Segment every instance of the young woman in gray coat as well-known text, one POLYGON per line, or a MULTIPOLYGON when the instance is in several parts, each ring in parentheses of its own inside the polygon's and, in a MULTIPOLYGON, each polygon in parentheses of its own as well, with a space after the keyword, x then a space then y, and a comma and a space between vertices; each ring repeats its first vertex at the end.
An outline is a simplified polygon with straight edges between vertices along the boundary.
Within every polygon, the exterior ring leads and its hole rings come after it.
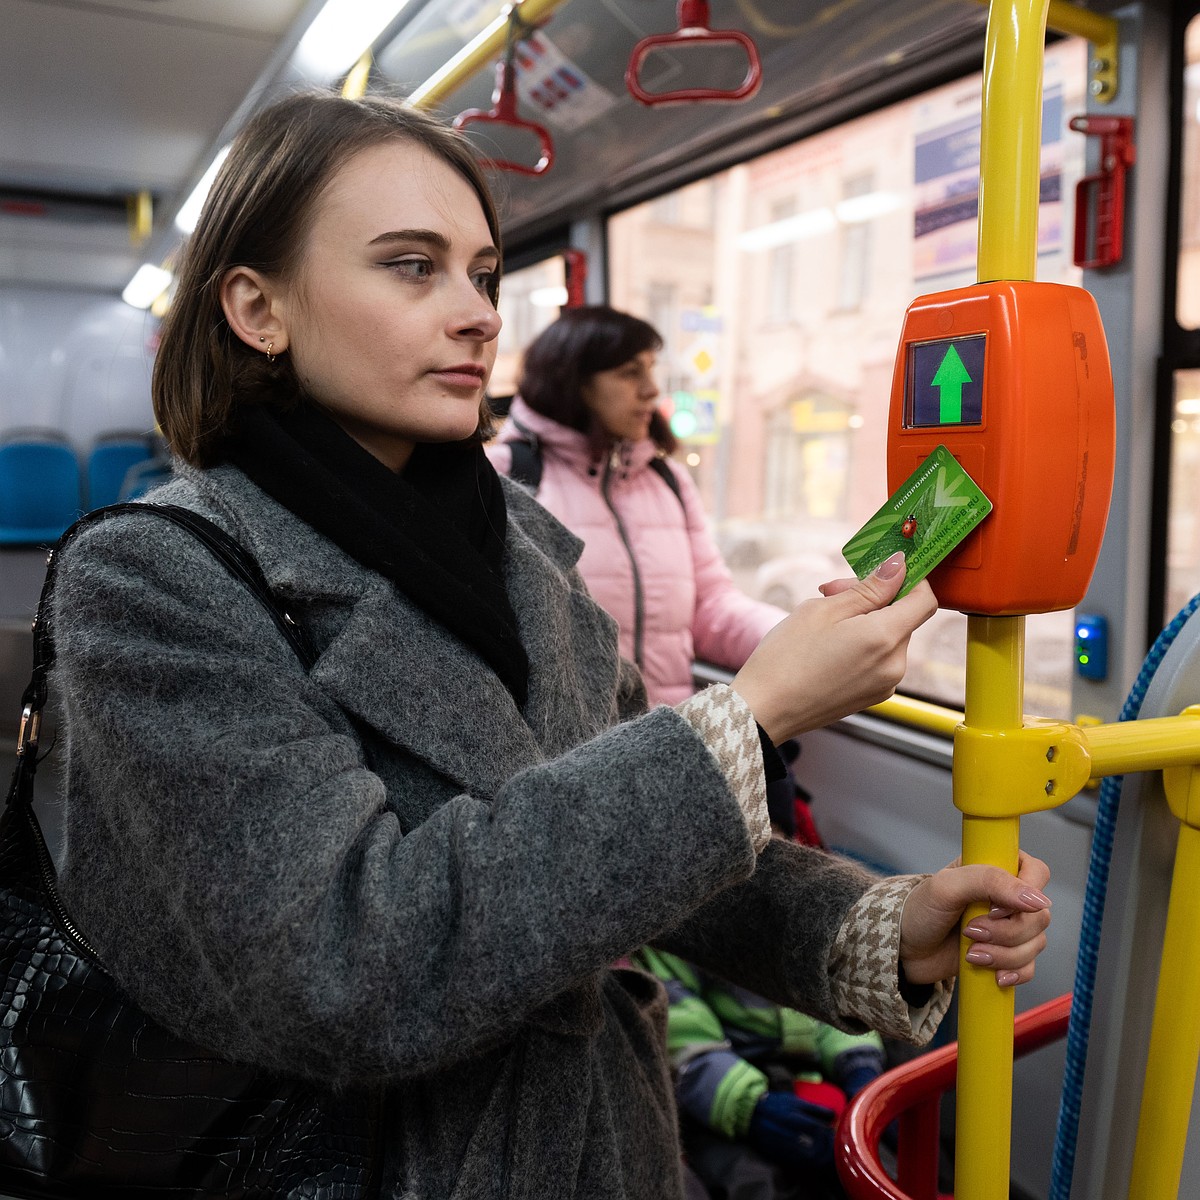
POLYGON ((889 607, 903 576, 902 561, 802 606, 771 633, 732 683, 646 713, 637 674, 617 657, 615 624, 590 600, 574 568, 581 544, 522 491, 495 476, 480 448, 498 320, 499 228, 485 184, 464 143, 433 121, 384 100, 298 95, 260 114, 238 135, 186 250, 154 373, 156 416, 179 461, 176 479, 152 496, 214 520, 252 554, 319 654, 307 672, 250 594, 186 531, 138 514, 93 525, 63 553, 57 589, 58 673, 67 731, 67 901, 110 969, 148 1014, 226 1057, 331 1086, 384 1091, 385 1197, 667 1199, 680 1195, 679 1156, 664 1044, 665 995, 649 976, 605 965, 649 941, 776 1000, 850 1028, 870 1027, 919 1041, 930 1036, 947 1003, 965 905, 993 907, 968 930, 1003 987, 1031 978, 1048 920, 1045 865, 1024 858, 1018 878, 990 868, 948 868, 931 876, 877 881, 837 858, 769 838, 763 780, 771 745, 884 698, 901 678, 908 635, 935 610, 926 584, 889 607))

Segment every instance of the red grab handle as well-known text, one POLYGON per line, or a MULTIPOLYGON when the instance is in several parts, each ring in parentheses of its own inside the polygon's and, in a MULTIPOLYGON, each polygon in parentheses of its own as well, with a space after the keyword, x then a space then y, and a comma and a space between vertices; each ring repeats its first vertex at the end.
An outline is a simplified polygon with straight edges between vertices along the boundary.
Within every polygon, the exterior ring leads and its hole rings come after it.
POLYGON ((1068 123, 1071 130, 1100 138, 1100 167, 1099 172, 1079 179, 1076 189, 1074 264, 1084 268, 1103 268, 1120 262, 1123 256, 1126 173, 1137 157, 1133 137, 1134 118, 1128 116, 1103 115, 1073 116, 1068 123))
POLYGON ((585 294, 588 262, 586 253, 578 249, 570 248, 563 251, 562 256, 564 260, 566 280, 567 296, 566 307, 571 308, 584 306, 586 302, 585 294))
POLYGON ((746 34, 736 30, 710 30, 708 0, 679 0, 677 8, 678 29, 673 33, 646 36, 634 46, 625 75, 626 86, 635 99, 646 106, 699 101, 740 101, 755 95, 761 83, 762 70, 760 57, 755 42, 746 34), (649 93, 640 83, 638 76, 647 55, 655 50, 669 47, 680 48, 688 45, 711 46, 720 44, 735 44, 745 49, 748 57, 748 70, 742 82, 736 89, 724 90, 707 87, 693 87, 658 93, 649 93))
POLYGON ((554 151, 551 135, 543 125, 518 117, 516 109, 517 99, 514 65, 503 60, 497 63, 496 82, 492 110, 470 109, 459 114, 452 121, 452 128, 461 129, 472 123, 492 124, 530 131, 538 137, 542 157, 532 166, 506 159, 484 158, 483 163, 486 167, 534 176, 542 175, 553 165, 554 151))

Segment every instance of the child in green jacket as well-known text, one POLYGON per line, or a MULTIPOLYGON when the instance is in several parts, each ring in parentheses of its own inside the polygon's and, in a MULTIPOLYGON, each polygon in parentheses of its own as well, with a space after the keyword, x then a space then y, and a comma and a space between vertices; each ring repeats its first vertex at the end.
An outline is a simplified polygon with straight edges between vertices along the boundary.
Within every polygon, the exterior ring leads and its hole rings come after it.
MULTIPOLYGON (((778 1200, 793 1194, 816 1197, 841 1195, 832 1170, 835 1124, 843 1105, 885 1069, 885 1052, 878 1033, 850 1034, 704 973, 678 957, 645 946, 634 960, 661 980, 669 993, 668 1044, 689 1164, 714 1197, 735 1194, 751 1195, 778 1200)), ((788 768, 786 777, 768 785, 768 804, 776 836, 821 844, 803 792, 789 770, 800 750, 797 743, 780 747, 788 768)))

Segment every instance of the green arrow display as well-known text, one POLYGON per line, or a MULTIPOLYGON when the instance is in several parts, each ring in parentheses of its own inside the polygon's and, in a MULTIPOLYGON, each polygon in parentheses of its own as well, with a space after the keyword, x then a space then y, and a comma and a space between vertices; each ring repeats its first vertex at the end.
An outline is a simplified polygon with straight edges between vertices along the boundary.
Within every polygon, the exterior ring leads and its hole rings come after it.
POLYGON ((939 389, 939 424, 959 424, 962 420, 962 384, 973 382, 955 347, 951 343, 932 381, 932 386, 939 389))

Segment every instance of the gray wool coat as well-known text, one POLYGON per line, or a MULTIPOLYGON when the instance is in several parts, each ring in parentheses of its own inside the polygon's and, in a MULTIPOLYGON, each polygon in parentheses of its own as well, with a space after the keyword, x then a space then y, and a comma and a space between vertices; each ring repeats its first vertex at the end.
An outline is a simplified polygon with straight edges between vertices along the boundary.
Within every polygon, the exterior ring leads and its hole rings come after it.
POLYGON ((616 626, 589 598, 574 568, 581 544, 520 489, 504 480, 509 516, 504 572, 531 667, 525 711, 480 659, 378 575, 362 567, 228 466, 204 472, 187 469, 152 499, 191 507, 221 525, 257 559, 273 589, 308 630, 321 656, 308 675, 250 594, 187 532, 145 516, 123 516, 88 529, 62 555, 55 600, 59 655, 52 691, 63 707, 67 731, 65 896, 81 926, 134 999, 169 1028, 228 1057, 335 1084, 377 1081, 390 1093, 387 1197, 421 1200, 523 1199, 669 1200, 680 1195, 679 1152, 664 1041, 666 997, 649 976, 605 965, 650 940, 778 1001, 836 1021, 826 962, 842 918, 870 881, 847 864, 802 847, 772 843, 756 860, 741 813, 713 754, 672 708, 641 712, 640 681, 616 656, 616 626))

